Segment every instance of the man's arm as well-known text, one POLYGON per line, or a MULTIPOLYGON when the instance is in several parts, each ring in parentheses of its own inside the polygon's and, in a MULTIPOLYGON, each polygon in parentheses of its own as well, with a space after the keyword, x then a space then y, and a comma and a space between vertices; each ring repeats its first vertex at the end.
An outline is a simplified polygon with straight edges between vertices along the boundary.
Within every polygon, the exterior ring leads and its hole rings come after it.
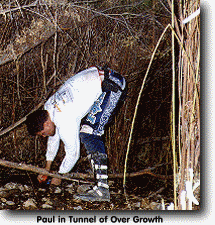
MULTIPOLYGON (((47 163, 49 161, 53 161, 58 151, 60 140, 60 138, 59 133, 57 128, 56 127, 56 132, 54 136, 50 136, 48 137, 47 148, 46 155, 46 159, 47 163)), ((47 166, 49 166, 50 163, 49 162, 47 166)))
POLYGON ((74 117, 65 128, 64 126, 64 129, 60 129, 60 134, 62 142, 63 140, 66 155, 65 156, 60 166, 59 173, 63 173, 61 174, 67 173, 73 168, 77 161, 80 155, 80 142, 79 138, 80 122, 75 120, 74 117))
POLYGON ((45 169, 48 171, 50 171, 52 163, 52 161, 46 161, 46 164, 45 169))
MULTIPOLYGON (((47 149, 46 156, 46 164, 45 169, 48 171, 50 171, 52 163, 52 162, 54 159, 57 153, 59 147, 60 139, 58 130, 56 127, 56 132, 54 136, 52 136, 48 137, 47 149)), ((37 179, 38 179, 39 182, 43 182, 46 181, 47 177, 46 175, 38 175, 37 179)))

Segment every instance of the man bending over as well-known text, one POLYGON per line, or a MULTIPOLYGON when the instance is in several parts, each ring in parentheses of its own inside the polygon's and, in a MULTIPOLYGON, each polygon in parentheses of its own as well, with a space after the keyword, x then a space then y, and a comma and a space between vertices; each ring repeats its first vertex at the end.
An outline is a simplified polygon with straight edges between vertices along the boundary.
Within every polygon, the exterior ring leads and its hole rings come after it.
MULTIPOLYGON (((81 194, 75 194, 73 198, 89 201, 110 201, 110 197, 109 188, 107 180, 108 177, 107 172, 108 168, 107 161, 107 156, 104 143, 102 138, 105 127, 115 112, 121 99, 124 94, 126 85, 125 79, 115 71, 108 69, 103 70, 96 67, 95 66, 78 73, 67 80, 54 95, 49 98, 45 105, 43 110, 38 110, 28 116, 26 121, 28 132, 32 135, 39 135, 44 137, 48 136, 46 156, 46 164, 45 168, 48 172, 58 151, 60 140, 64 141, 65 155, 59 168, 59 173, 64 174, 70 172, 79 158, 80 154, 80 140, 84 144, 95 174, 96 184, 93 189, 81 194), (82 118, 83 120, 81 125, 82 118)), ((60 186, 61 180, 57 178, 52 178, 51 184, 60 186)), ((44 179, 44 175, 39 175, 37 180, 41 181, 44 179)))

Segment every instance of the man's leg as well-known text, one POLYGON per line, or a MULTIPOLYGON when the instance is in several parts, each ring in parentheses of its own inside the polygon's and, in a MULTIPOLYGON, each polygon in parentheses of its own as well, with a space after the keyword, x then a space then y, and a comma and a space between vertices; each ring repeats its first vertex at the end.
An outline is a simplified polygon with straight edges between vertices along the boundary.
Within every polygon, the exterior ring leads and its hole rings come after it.
MULTIPOLYGON (((89 190, 85 193, 80 194, 76 194, 73 196, 76 200, 77 199, 85 201, 110 201, 110 196, 108 182, 108 173, 107 154, 105 153, 97 152, 93 152, 90 154, 91 160, 91 165, 92 165, 95 176, 96 185, 92 188, 94 189, 89 190)), ((84 135, 85 134, 82 134, 82 138, 84 135)))
POLYGON ((104 129, 111 117, 114 112, 118 102, 122 94, 122 92, 125 87, 125 81, 123 77, 120 81, 117 77, 113 77, 113 81, 121 85, 120 89, 116 92, 111 90, 103 92, 96 102, 94 104, 92 108, 87 117, 86 117, 80 132, 80 137, 81 141, 85 146, 88 155, 91 154, 91 164, 94 170, 96 182, 96 186, 91 190, 86 193, 80 194, 75 194, 73 198, 88 201, 110 201, 110 196, 108 182, 108 172, 107 155, 105 151, 105 146, 102 137, 104 133, 104 129))
POLYGON ((106 154, 105 147, 103 140, 103 138, 101 136, 89 134, 87 133, 81 132, 80 135, 80 139, 81 141, 84 145, 86 150, 87 156, 88 159, 91 165, 91 169, 94 174, 95 170, 95 162, 94 158, 97 157, 93 155, 97 155, 95 154, 99 152, 99 153, 106 154))

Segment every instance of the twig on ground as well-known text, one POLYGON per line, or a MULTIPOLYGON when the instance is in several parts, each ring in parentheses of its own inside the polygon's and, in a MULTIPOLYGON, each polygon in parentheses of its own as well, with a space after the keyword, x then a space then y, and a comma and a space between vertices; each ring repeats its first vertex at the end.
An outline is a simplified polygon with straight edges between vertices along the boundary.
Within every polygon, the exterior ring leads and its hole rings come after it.
MULTIPOLYGON (((0 165, 3 166, 16 169, 34 172, 37 173, 52 177, 68 180, 74 180, 74 178, 79 179, 93 179, 95 175, 91 174, 77 173, 76 171, 75 173, 61 174, 48 172, 47 170, 28 164, 21 163, 17 163, 5 160, 0 159, 0 165)), ((144 175, 150 175, 154 176, 158 178, 165 179, 172 179, 172 175, 166 176, 168 175, 160 175, 150 172, 158 167, 165 165, 166 164, 160 164, 153 167, 149 168, 136 172, 131 173, 127 173, 126 177, 132 177, 144 175)), ((111 174, 110 173, 109 178, 123 178, 123 173, 118 173, 120 174, 111 174)))

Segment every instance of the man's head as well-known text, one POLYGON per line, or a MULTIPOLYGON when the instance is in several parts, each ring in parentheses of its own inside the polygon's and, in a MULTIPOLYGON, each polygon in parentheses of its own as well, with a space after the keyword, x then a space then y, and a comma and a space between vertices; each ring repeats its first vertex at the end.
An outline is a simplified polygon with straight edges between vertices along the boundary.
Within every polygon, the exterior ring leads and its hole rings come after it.
POLYGON ((54 136, 55 132, 55 126, 51 119, 47 110, 37 110, 29 115, 26 120, 27 128, 29 134, 34 136, 39 135, 44 137, 49 136, 54 136))

